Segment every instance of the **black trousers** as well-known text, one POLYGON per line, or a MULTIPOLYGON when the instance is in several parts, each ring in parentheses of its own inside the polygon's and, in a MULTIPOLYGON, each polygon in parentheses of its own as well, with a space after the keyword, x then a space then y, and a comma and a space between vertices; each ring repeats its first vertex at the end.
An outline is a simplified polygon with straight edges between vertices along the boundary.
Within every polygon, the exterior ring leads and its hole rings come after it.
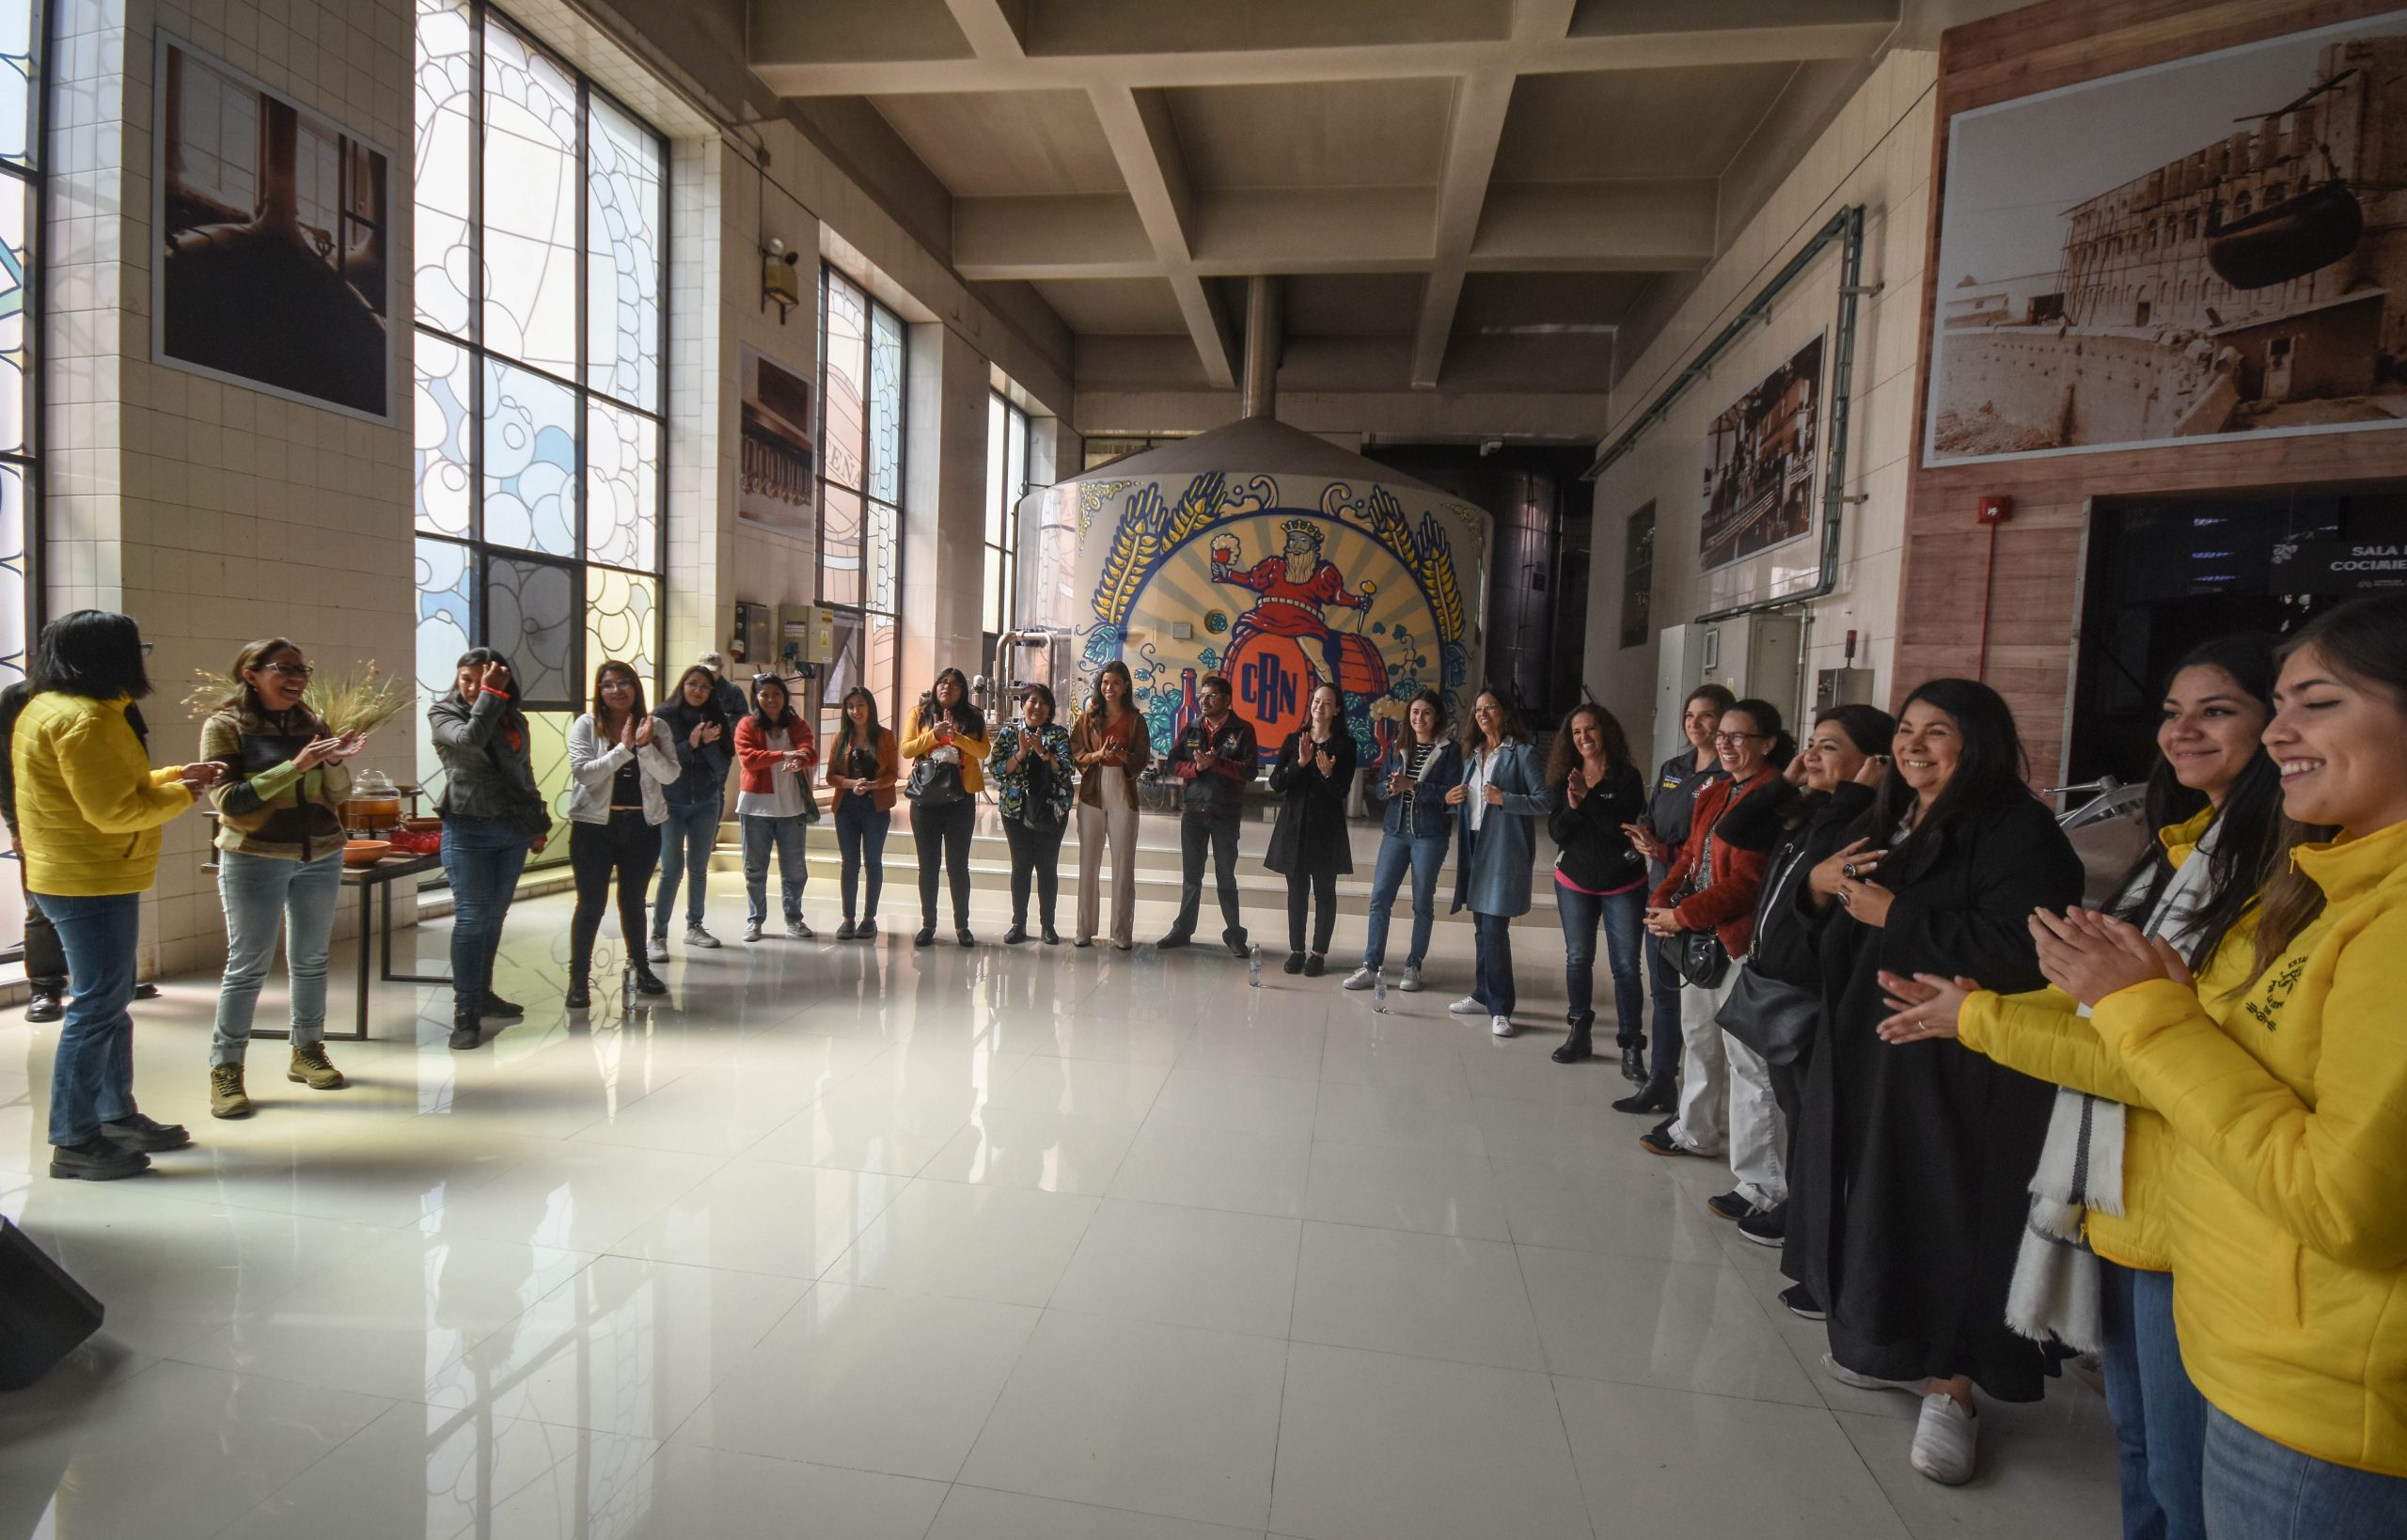
POLYGON ((1182 856, 1181 904, 1172 933, 1181 936, 1191 935, 1198 919, 1206 849, 1210 852, 1227 939, 1242 939, 1245 934, 1240 916, 1236 870, 1236 857, 1240 823, 1236 816, 1223 816, 1182 817, 1180 833, 1182 856))
POLYGON ((571 824, 570 851, 576 898, 572 922, 571 977, 583 980, 590 972, 592 952, 614 876, 621 931, 630 964, 643 963, 647 893, 660 856, 660 835, 639 810, 615 810, 606 825, 571 824))
POLYGON ((968 929, 969 886, 969 846, 974 826, 975 800, 966 799, 933 809, 922 803, 912 808, 912 828, 917 851, 923 927, 933 929, 936 924, 936 902, 940 863, 950 883, 955 929, 968 929))
POLYGON ((1046 827, 1033 826, 1006 816, 1001 822, 1011 855, 1011 888, 1013 922, 1015 927, 1025 926, 1031 883, 1037 895, 1042 926, 1050 930, 1055 924, 1059 879, 1059 856, 1065 831, 1065 820, 1046 827))
MULTIPOLYGON (((53 925, 39 904, 33 902, 28 892, 24 900, 24 964, 27 979, 34 992, 63 996, 68 988, 69 970, 63 948, 53 925)), ((23 891, 25 867, 21 857, 16 863, 23 891)))
POLYGON ((1332 870, 1308 872, 1289 872, 1286 877, 1290 951, 1305 951, 1307 910, 1316 904, 1312 929, 1312 953, 1326 954, 1329 949, 1336 914, 1336 874, 1332 870))

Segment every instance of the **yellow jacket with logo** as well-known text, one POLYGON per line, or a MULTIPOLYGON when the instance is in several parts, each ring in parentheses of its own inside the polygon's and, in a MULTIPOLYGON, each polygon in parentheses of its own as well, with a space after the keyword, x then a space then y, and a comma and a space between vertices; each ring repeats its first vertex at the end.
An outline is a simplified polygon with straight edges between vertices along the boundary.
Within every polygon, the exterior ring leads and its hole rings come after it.
MULTIPOLYGON (((1959 1016, 1959 1032, 1963 1045, 2012 1069, 2062 1087, 2120 1103, 2126 1107, 2120 1215, 2084 1209, 2084 1234, 2091 1248, 2108 1260, 2131 1268, 2162 1272, 2172 1267, 2163 1183, 2176 1153, 2172 1133, 2107 1050, 2088 1018, 2079 1014, 2077 1001, 2053 987, 2010 997, 1985 990, 1970 995, 1959 1016)), ((2244 980, 2253 952, 2253 919, 2232 929, 2208 963, 2200 992, 2212 995, 2244 980)), ((2165 827, 2158 834, 2177 870, 2192 857, 2214 813, 2210 808, 2183 824, 2165 827)))
POLYGON ((2210 1403, 2263 1437, 2322 1460, 2407 1477, 2407 822, 2362 837, 2299 848, 2294 860, 2326 895, 2324 911, 2238 997, 2157 981, 2118 991, 2098 1004, 2091 1019, 2110 1052, 2172 1131, 2179 1148, 2168 1177, 2176 1318, 2186 1368, 2210 1403))
POLYGON ((144 891, 155 879, 164 825, 194 805, 192 793, 178 781, 181 766, 154 770, 125 715, 130 699, 102 699, 45 691, 31 698, 16 724, 10 748, 16 785, 19 838, 28 888, 35 893, 67 896, 118 895, 144 891))

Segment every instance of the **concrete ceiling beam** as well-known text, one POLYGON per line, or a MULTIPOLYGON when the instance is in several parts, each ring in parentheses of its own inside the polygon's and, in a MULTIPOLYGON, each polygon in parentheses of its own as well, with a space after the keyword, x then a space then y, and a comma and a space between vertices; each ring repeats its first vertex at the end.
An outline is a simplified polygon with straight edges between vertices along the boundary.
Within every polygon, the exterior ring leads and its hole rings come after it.
POLYGON ((958 198, 953 201, 952 265, 964 277, 979 281, 1083 278, 1156 277, 1164 271, 1152 238, 1131 197, 1116 195, 958 198))
POLYGON ((945 0, 949 10, 978 60, 992 62, 1016 61, 1026 56, 1027 0, 945 0))
POLYGON ((1625 270, 1675 271, 1707 266, 1716 253, 1717 183, 1704 180, 1573 183, 1501 183, 1489 188, 1466 263, 1473 271, 1625 270))
MULTIPOLYGON (((1415 388, 1434 388, 1438 384, 1469 258, 1478 228, 1513 93, 1511 75, 1482 73, 1464 78, 1456 86, 1437 196, 1433 235, 1434 261, 1417 319, 1410 383, 1415 388)), ((1517 16, 1541 27, 1568 23, 1567 5, 1532 5, 1522 7, 1517 16)))
POLYGON ((1089 88, 1090 98, 1163 275, 1169 281, 1194 342, 1207 382, 1217 389, 1235 386, 1235 356, 1229 322, 1218 296, 1204 282, 1193 264, 1193 196, 1167 103, 1157 91, 1132 89, 1125 86, 1096 85, 1089 88))

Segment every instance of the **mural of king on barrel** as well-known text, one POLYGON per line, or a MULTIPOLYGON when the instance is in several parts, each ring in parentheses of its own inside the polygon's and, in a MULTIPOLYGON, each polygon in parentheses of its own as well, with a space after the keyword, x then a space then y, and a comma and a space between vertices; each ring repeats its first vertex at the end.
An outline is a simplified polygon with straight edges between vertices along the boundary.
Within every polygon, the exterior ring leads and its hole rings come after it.
POLYGON ((1024 531, 1051 542, 1033 564, 1057 578, 1021 586, 1052 601, 1021 621, 1071 632, 1081 695, 1106 661, 1125 661, 1156 746, 1171 744, 1198 710, 1199 680, 1217 671, 1232 681, 1235 710, 1254 726, 1266 762, 1304 721, 1316 685, 1334 683, 1364 763, 1392 747, 1403 729, 1405 703, 1424 686, 1438 691, 1456 717, 1476 675, 1488 515, 1445 493, 1268 419, 1251 419, 1108 465, 1033 495, 1024 531))

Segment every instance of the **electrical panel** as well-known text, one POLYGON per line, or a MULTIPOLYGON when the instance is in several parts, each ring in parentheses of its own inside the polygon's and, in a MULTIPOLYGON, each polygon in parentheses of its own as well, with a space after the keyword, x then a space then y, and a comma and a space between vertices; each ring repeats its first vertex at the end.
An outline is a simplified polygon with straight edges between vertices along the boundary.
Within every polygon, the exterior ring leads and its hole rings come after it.
POLYGON ((1803 621, 1799 617, 1759 612, 1711 622, 1695 622, 1665 628, 1660 635, 1654 749, 1657 763, 1681 751, 1685 745, 1680 717, 1689 692, 1703 683, 1720 684, 1740 699, 1759 698, 1779 708, 1791 730, 1801 714, 1803 621))
POLYGON ((1874 677, 1872 669, 1857 668, 1823 668, 1817 671, 1814 704, 1817 711, 1845 704, 1873 704, 1874 677))

